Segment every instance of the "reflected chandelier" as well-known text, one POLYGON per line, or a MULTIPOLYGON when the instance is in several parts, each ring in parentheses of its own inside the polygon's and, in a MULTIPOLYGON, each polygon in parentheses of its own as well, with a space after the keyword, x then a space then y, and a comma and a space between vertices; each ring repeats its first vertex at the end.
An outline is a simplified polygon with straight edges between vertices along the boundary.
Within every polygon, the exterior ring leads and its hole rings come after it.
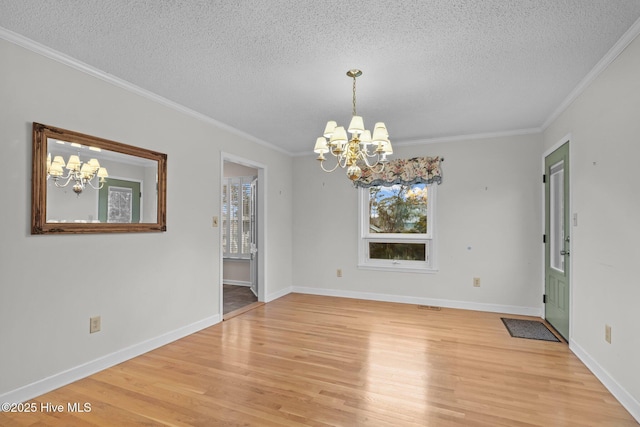
POLYGON ((108 175, 106 168, 101 167, 97 159, 93 158, 84 163, 80 160, 79 155, 71 155, 66 165, 62 156, 55 156, 52 161, 50 153, 47 157, 47 179, 52 178, 56 187, 66 187, 72 181, 74 182, 73 191, 79 196, 88 185, 94 189, 99 190, 104 186, 105 180, 108 175), (67 175, 63 176, 65 167, 68 171, 67 175), (95 178, 96 184, 91 183, 95 178), (59 182, 66 180, 63 184, 59 182))
POLYGON ((387 160, 386 155, 391 155, 393 151, 385 124, 381 121, 375 124, 373 134, 364 128, 363 118, 356 113, 356 78, 362 74, 362 70, 352 69, 345 74, 353 79, 352 118, 347 131, 352 135, 351 139, 347 140, 347 132, 342 126, 337 126, 336 121, 328 121, 322 137, 318 137, 313 151, 319 155, 317 159, 325 172, 333 172, 339 166, 347 169, 347 176, 353 181, 358 179, 362 173, 361 165, 372 169, 376 173, 381 173, 387 160), (336 165, 330 169, 324 168, 325 154, 329 152, 338 159, 336 165))

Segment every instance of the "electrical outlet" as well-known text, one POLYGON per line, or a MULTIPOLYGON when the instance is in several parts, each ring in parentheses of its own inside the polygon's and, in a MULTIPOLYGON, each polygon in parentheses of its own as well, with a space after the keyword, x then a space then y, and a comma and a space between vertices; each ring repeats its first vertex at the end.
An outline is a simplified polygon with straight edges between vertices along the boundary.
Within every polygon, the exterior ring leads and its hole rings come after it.
POLYGON ((473 280, 473 286, 476 287, 480 287, 480 278, 478 277, 474 277, 473 280))
POLYGON ((101 329, 101 318, 100 316, 90 317, 90 333, 95 333, 100 331, 101 329))
POLYGON ((337 277, 342 277, 342 269, 338 268, 336 272, 337 273, 337 277))
POLYGON ((212 227, 218 227, 218 225, 219 221, 217 216, 213 216, 212 221, 212 227))
POLYGON ((611 326, 609 325, 605 325, 605 341, 611 344, 611 326))

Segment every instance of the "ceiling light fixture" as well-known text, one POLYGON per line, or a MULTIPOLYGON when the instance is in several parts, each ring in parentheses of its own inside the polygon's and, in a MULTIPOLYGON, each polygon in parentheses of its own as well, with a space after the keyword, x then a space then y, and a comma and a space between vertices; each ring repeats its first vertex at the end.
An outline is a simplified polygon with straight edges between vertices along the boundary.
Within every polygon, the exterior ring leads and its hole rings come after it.
POLYGON ((322 169, 326 172, 333 172, 339 166, 347 169, 347 175, 352 181, 358 179, 362 173, 361 165, 373 169, 375 173, 381 173, 387 160, 386 155, 391 155, 393 151, 385 124, 381 121, 375 124, 373 134, 364 128, 363 118, 356 113, 356 78, 362 74, 362 70, 352 69, 345 74, 353 79, 352 118, 347 131, 351 133, 351 139, 347 140, 347 132, 342 126, 337 126, 336 121, 328 121, 324 131, 323 137, 318 137, 313 151, 319 155, 318 159, 322 169), (329 152, 336 157, 338 163, 331 169, 325 169, 324 164, 325 159, 324 154, 329 152))
POLYGON ((101 167, 97 159, 93 158, 84 163, 80 160, 79 155, 71 155, 66 165, 62 156, 55 156, 52 161, 50 153, 47 157, 47 179, 52 178, 56 187, 64 188, 72 181, 74 182, 73 191, 79 196, 86 187, 87 184, 97 190, 101 189, 104 185, 105 179, 108 175, 106 168, 101 167), (99 178, 95 185, 91 182, 95 177, 99 178), (63 176, 65 167, 68 171, 67 175, 63 176), (64 185, 59 182, 65 180, 64 185))

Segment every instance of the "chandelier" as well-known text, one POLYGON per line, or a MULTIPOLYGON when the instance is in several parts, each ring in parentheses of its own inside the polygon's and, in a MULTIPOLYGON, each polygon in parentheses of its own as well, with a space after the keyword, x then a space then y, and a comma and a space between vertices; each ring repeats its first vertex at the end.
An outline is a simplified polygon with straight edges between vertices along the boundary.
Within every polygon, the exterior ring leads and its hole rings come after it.
POLYGON ((97 159, 92 158, 87 162, 81 162, 79 155, 70 155, 69 160, 65 163, 62 156, 55 156, 52 161, 50 152, 47 157, 47 179, 52 178, 55 185, 61 188, 65 187, 73 181, 73 191, 79 196, 88 185, 92 188, 98 190, 102 188, 108 175, 106 168, 101 167, 97 159), (65 166, 68 171, 67 175, 63 176, 65 166), (95 185, 91 182, 95 179, 95 185))
POLYGON ((364 128, 363 118, 356 113, 356 78, 362 74, 362 70, 352 69, 345 74, 353 79, 352 117, 347 131, 334 121, 328 121, 322 137, 318 137, 313 151, 319 155, 318 159, 322 169, 326 172, 333 172, 339 166, 347 169, 347 176, 352 180, 357 180, 362 174, 362 165, 370 168, 376 173, 381 173, 387 160, 386 155, 391 155, 393 151, 385 124, 381 121, 375 124, 373 134, 364 128), (331 153, 336 159, 336 165, 330 169, 324 167, 325 153, 331 153), (347 132, 351 133, 351 139, 347 139, 347 132))

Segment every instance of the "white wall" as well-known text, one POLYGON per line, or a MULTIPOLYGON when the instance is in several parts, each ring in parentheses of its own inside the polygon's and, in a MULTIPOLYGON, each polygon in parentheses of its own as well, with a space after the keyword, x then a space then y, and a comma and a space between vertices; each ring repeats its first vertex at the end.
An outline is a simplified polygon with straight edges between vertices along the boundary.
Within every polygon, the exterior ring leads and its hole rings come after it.
POLYGON ((223 282, 226 284, 247 285, 247 286, 251 284, 250 269, 250 260, 234 259, 224 259, 223 264, 223 282))
POLYGON ((226 131, 209 122, 195 118, 8 42, 0 39, 0 143, 3 148, 5 178, 0 193, 3 204, 0 229, 0 401, 27 398, 73 376, 61 373, 95 361, 115 360, 114 353, 122 352, 131 355, 139 348, 157 343, 168 337, 221 321, 219 294, 220 270, 220 228, 211 228, 211 216, 220 215, 220 178, 221 150, 266 165, 267 232, 265 249, 268 261, 265 281, 269 294, 280 294, 291 286, 292 165, 290 157, 226 131), (87 235, 30 235, 31 126, 34 121, 168 153, 167 212, 167 232, 87 235), (102 332, 89 335, 89 317, 102 315, 102 332))
POLYGON ((640 148, 640 40, 636 39, 626 49, 545 132, 545 149, 550 148, 566 135, 571 133, 571 191, 573 212, 578 214, 578 226, 572 228, 572 245, 571 258, 572 280, 571 346, 604 381, 610 378, 609 387, 623 389, 617 396, 624 403, 635 408, 635 417, 640 420, 640 282, 638 275, 640 255, 640 191, 638 187, 640 148), (605 324, 612 326, 612 343, 608 344, 604 338, 605 324))
POLYGON ((540 161, 542 141, 540 134, 395 147, 394 158, 438 155, 445 158, 443 165, 443 182, 437 189, 437 220, 439 273, 431 274, 380 272, 357 269, 358 208, 357 192, 341 169, 330 174, 322 171, 313 156, 295 158, 293 175, 306 178, 294 181, 294 289, 300 291, 406 302, 427 303, 446 306, 539 315, 541 307, 541 214, 540 161), (472 287, 473 277, 481 277, 481 288, 472 287), (337 268, 343 269, 343 278, 336 277, 337 268))

